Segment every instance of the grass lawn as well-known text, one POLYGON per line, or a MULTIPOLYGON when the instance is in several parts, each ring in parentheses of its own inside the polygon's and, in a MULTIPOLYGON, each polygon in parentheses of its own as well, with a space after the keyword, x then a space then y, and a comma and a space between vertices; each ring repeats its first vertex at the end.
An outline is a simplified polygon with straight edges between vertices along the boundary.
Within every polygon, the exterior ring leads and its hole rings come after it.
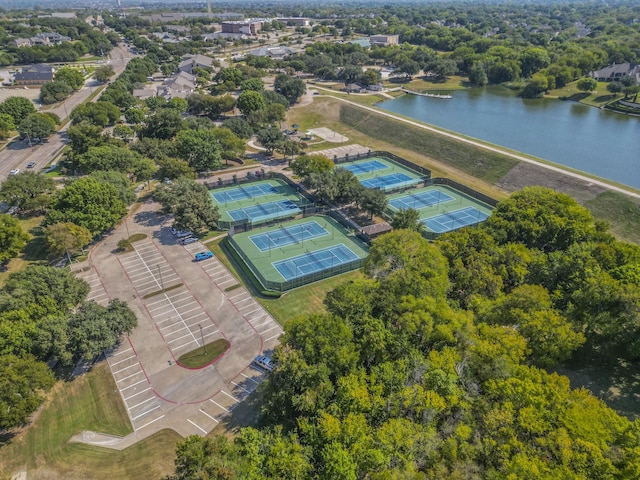
POLYGON ((452 76, 442 80, 429 80, 424 77, 416 77, 407 82, 391 80, 388 85, 391 89, 395 86, 402 86, 407 89, 421 92, 426 91, 459 90, 464 89, 467 81, 466 77, 452 76))
POLYGON ((585 202, 584 206, 588 208, 596 218, 608 221, 611 227, 610 230, 615 236, 625 241, 640 244, 640 200, 632 198, 617 192, 608 191, 602 193, 592 200, 585 202))
POLYGON ((20 256, 12 259, 8 262, 7 267, 0 272, 0 288, 4 283, 9 274, 26 268, 30 264, 46 264, 48 256, 46 244, 44 240, 41 224, 45 216, 37 216, 18 219, 23 230, 29 233, 31 237, 20 256))
POLYGON ((173 452, 179 435, 171 431, 161 432, 123 451, 67 442, 72 436, 84 430, 123 436, 132 432, 128 417, 107 364, 103 362, 95 367, 91 372, 70 382, 59 382, 51 391, 46 402, 29 427, 0 447, 0 470, 11 472, 27 469, 30 479, 102 479, 106 478, 129 479, 157 479, 173 471, 173 452))
POLYGON ((184 367, 196 369, 206 366, 212 363, 229 348, 229 342, 225 339, 218 339, 213 342, 206 344, 204 348, 200 347, 195 349, 182 355, 178 358, 177 363, 184 367))
POLYGON ((552 98, 556 98, 577 101, 587 105, 599 107, 607 104, 616 99, 624 98, 622 94, 613 94, 607 91, 606 88, 607 82, 598 82, 598 85, 595 91, 591 92, 585 92, 578 90, 576 86, 577 82, 572 82, 564 87, 549 91, 546 96, 552 98))

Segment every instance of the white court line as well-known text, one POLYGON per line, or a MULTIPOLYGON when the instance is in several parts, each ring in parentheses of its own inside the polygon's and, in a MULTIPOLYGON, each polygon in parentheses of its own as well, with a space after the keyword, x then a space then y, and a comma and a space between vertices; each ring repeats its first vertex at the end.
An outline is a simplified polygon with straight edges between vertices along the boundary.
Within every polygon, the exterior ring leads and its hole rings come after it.
POLYGON ((134 355, 131 356, 126 358, 126 359, 110 364, 112 367, 118 364, 129 360, 137 357, 134 355))
POLYGON ((116 371, 112 371, 113 375, 115 375, 125 370, 129 369, 138 365, 139 364, 135 363, 133 364, 116 371))
POLYGON ((251 377, 250 377, 243 373, 241 373, 241 375, 257 385, 260 383, 258 382, 251 377))
POLYGON ((242 390, 246 393, 252 393, 248 390, 247 390, 240 385, 232 381, 231 382, 231 383, 242 390))
POLYGON ((189 419, 186 420, 205 434, 207 434, 207 431, 203 429, 195 423, 189 419))
POLYGON ((212 399, 210 399, 210 402, 214 403, 217 406, 226 412, 229 412, 229 410, 223 406, 219 404, 212 399))
POLYGON ((165 415, 164 414, 159 417, 137 428, 136 431, 141 429, 163 418, 164 418, 165 415))
POLYGON ((233 396, 227 393, 223 390, 221 390, 221 394, 222 393, 226 395, 230 398, 231 398, 235 401, 237 402, 238 400, 233 396))
POLYGON ((116 380, 116 384, 117 383, 121 382, 136 375, 143 374, 143 371, 141 370, 137 372, 121 379, 122 380, 116 380))
POLYGON ((113 354, 113 356, 115 356, 128 352, 132 350, 132 348, 128 348, 128 349, 121 351, 117 353, 113 354))
POLYGON ((139 381, 129 386, 121 388, 120 391, 123 392, 126 390, 135 386, 146 381, 146 377, 145 379, 139 381))
POLYGON ((130 407, 129 408, 130 411, 135 408, 146 403, 150 401, 155 400, 155 396, 153 396, 137 404, 130 407))
MULTIPOLYGON (((146 392, 152 389, 151 388, 151 387, 146 388, 146 389, 124 398, 125 400, 125 401, 136 396, 146 392)), ((133 408, 132 406, 131 408, 133 408)))
POLYGON ((200 412, 211 419, 217 423, 215 424, 219 423, 219 420, 218 420, 212 416, 206 413, 204 410, 200 409, 199 410, 200 412))
POLYGON ((158 405, 153 408, 142 413, 134 417, 132 417, 132 421, 135 421, 136 419, 141 417, 155 410, 160 408, 160 405, 158 405))

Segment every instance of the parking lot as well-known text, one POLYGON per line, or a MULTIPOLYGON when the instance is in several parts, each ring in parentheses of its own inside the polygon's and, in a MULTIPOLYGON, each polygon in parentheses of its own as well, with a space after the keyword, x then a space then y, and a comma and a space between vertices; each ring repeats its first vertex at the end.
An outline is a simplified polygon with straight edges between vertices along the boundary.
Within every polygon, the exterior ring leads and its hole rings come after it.
POLYGON ((90 288, 87 300, 94 301, 99 304, 106 307, 110 300, 110 299, 105 289, 101 279, 95 269, 88 265, 85 269, 75 272, 77 277, 81 278, 87 282, 90 288))
POLYGON ((116 254, 115 245, 125 232, 117 231, 94 249, 88 264, 96 269, 80 266, 76 274, 90 282, 92 296, 101 303, 115 297, 126 301, 138 317, 138 326, 108 357, 109 366, 134 428, 134 433, 110 444, 110 448, 124 448, 164 428, 171 428, 183 436, 208 433, 264 380, 266 372, 251 365, 255 356, 264 353, 269 354, 276 345, 283 328, 241 287, 225 290, 239 283, 215 256, 198 262, 194 260, 195 254, 207 249, 199 242, 181 246, 168 226, 163 225, 157 204, 147 203, 139 211, 142 223, 129 222, 129 233, 147 233, 147 239, 133 243, 134 251, 116 254), (175 362, 180 355, 219 338, 226 338, 231 346, 214 364, 195 370, 182 367, 175 362))

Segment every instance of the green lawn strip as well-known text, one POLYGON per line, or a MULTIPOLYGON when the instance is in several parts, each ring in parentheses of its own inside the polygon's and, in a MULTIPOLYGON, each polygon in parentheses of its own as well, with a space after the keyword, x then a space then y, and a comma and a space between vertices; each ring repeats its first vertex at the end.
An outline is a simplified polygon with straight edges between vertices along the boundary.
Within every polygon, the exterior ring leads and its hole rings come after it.
POLYGON ((181 287, 183 286, 183 283, 178 283, 180 284, 173 285, 163 289, 157 291, 151 292, 143 296, 143 299, 148 299, 153 297, 167 292, 181 287))
POLYGON ((137 233, 132 235, 128 238, 128 241, 131 243, 137 242, 135 241, 140 241, 147 238, 147 234, 141 233, 137 233))
POLYGON ((438 161, 448 164, 488 182, 495 183, 510 171, 519 162, 502 155, 484 150, 407 124, 348 105, 343 104, 340 108, 340 121, 369 136, 389 142, 431 157, 438 161))
POLYGON ((607 91, 606 88, 607 82, 599 82, 595 91, 591 92, 585 92, 577 89, 577 82, 572 82, 561 88, 549 91, 545 96, 549 98, 558 98, 564 100, 571 100, 591 106, 600 107, 618 99, 623 98, 623 94, 613 94, 607 91))
POLYGON ((586 202, 584 206, 590 210, 594 217, 607 221, 611 226, 610 231, 618 237, 626 241, 640 244, 640 200, 628 196, 621 193, 611 191, 607 191, 600 194, 595 198, 586 202))
POLYGON ((199 347, 182 355, 177 359, 177 363, 183 367, 197 369, 208 365, 212 363, 229 348, 230 344, 226 339, 219 339, 207 344, 203 347, 199 347))

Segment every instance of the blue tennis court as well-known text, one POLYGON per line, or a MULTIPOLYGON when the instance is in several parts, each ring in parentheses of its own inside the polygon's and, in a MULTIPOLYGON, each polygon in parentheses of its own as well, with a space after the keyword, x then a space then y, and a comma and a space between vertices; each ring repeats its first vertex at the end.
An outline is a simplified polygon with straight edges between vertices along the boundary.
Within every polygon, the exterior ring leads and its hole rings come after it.
POLYGON ((363 162, 342 166, 338 166, 352 172, 355 175, 357 175, 383 169, 389 168, 389 166, 377 160, 373 160, 369 161, 363 162))
POLYGON ((374 188, 384 190, 390 190, 407 186, 414 185, 420 182, 420 178, 413 178, 403 173, 395 173, 392 174, 376 177, 366 180, 361 181, 361 184, 367 188, 374 188))
POLYGON ((344 244, 340 244, 312 252, 308 252, 304 254, 284 260, 272 263, 273 265, 282 276, 288 281, 332 268, 359 259, 359 257, 344 244))
POLYGON ((245 187, 240 186, 220 192, 210 193, 217 202, 222 204, 233 201, 244 200, 261 196, 277 193, 276 188, 269 184, 263 183, 264 184, 253 185, 249 185, 245 187))
POLYGON ((284 200, 262 204, 258 204, 248 207, 227 211, 228 215, 235 221, 249 220, 254 223, 259 221, 290 216, 294 216, 302 212, 295 203, 289 200, 284 200))
POLYGON ((328 231, 315 221, 312 221, 281 228, 267 232, 250 236, 249 238, 259 250, 263 252, 275 248, 293 244, 297 244, 301 242, 329 234, 328 231))
POLYGON ((489 215, 473 207, 466 207, 462 209, 444 213, 440 215, 422 220, 421 221, 431 230, 436 233, 442 233, 458 229, 470 225, 478 223, 487 219, 489 215))
POLYGON ((399 210, 406 210, 410 208, 417 210, 428 207, 433 205, 445 203, 453 200, 453 197, 437 189, 435 190, 430 190, 408 195, 398 198, 389 201, 389 205, 399 210))

